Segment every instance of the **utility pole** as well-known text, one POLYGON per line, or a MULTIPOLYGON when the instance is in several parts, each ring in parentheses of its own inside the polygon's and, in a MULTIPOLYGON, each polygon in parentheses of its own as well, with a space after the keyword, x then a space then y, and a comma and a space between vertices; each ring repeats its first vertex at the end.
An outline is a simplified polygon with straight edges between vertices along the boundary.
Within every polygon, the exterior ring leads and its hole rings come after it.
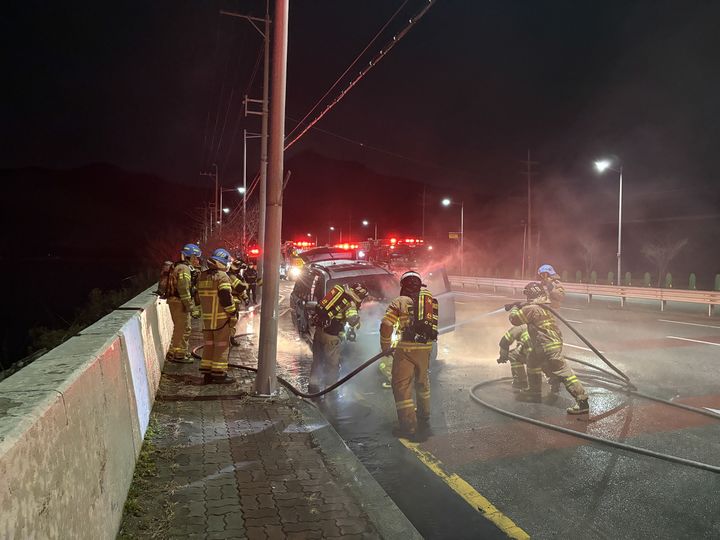
MULTIPOLYGON (((533 170, 533 166, 539 165, 539 162, 531 160, 531 154, 528 148, 526 161, 521 161, 526 167, 525 173, 527 180, 527 232, 528 244, 531 248, 527 250, 527 263, 528 271, 532 272, 531 268, 533 267, 532 246, 532 176, 536 174, 533 170)), ((523 271, 523 280, 526 277, 523 271)))
POLYGON ((273 70, 271 128, 269 147, 271 159, 268 164, 267 204, 264 249, 262 255, 265 271, 263 279, 265 284, 262 290, 262 303, 259 339, 258 370, 255 383, 255 394, 265 396, 273 395, 276 387, 276 364, 279 311, 278 307, 279 291, 279 276, 281 227, 282 223, 282 203, 285 109, 287 60, 289 0, 275 0, 275 24, 273 34, 273 70))
POLYGON ((212 163, 213 170, 209 171, 201 171, 199 175, 214 178, 215 187, 214 204, 214 211, 211 212, 210 233, 212 233, 215 223, 219 223, 221 219, 220 212, 223 210, 219 208, 220 196, 221 198, 219 191, 218 168, 216 163, 212 163))
MULTIPOLYGON (((422 205, 422 222, 421 237, 424 241, 425 237, 425 215, 426 193, 426 186, 427 185, 423 184, 422 205)), ((376 232, 376 236, 377 238, 377 234, 376 232)))
MULTIPOLYGON (((267 188, 268 160, 268 108, 270 61, 270 29, 269 4, 270 0, 266 0, 266 13, 264 19, 221 10, 220 14, 246 19, 264 37, 264 60, 263 93, 262 100, 250 99, 245 95, 245 115, 252 114, 262 116, 261 155, 259 194, 259 219, 258 242, 262 255, 265 250, 264 242, 266 222, 267 188), (247 103, 262 103, 262 112, 248 110, 247 103), (255 22, 264 22, 264 31, 257 26, 255 22)), ((264 257, 258 258, 258 274, 263 276, 264 257)), ((259 287, 261 295, 263 287, 259 287)))

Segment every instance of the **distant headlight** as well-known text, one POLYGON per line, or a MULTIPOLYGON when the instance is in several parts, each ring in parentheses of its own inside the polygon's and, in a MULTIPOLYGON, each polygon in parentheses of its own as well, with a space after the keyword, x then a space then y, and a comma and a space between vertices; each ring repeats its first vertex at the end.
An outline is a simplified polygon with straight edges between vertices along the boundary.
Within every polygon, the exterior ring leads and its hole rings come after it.
POLYGON ((297 267, 293 266, 289 271, 289 275, 294 278, 295 278, 299 277, 301 273, 301 269, 297 267))

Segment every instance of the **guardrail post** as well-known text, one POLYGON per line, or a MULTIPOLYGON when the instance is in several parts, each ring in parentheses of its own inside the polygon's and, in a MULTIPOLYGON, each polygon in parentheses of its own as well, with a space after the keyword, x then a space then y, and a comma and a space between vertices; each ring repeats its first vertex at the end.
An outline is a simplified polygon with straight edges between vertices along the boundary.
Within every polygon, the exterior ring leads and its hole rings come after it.
POLYGON ((664 312, 666 303, 666 300, 660 300, 661 312, 664 312))
POLYGON ((694 273, 690 273, 689 280, 689 289, 692 290, 696 290, 696 274, 694 273))
POLYGON ((713 304, 709 304, 708 307, 708 317, 712 317, 713 313, 713 304))
POLYGON ((590 304, 592 299, 592 294, 590 293, 588 293, 588 304, 590 304))

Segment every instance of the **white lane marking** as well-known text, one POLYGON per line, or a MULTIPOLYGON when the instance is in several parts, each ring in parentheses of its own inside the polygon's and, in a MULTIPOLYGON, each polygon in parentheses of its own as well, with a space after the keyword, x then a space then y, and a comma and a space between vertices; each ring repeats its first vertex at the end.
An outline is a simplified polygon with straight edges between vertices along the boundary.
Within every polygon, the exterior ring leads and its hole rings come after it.
MULTIPOLYGON (((565 343, 564 346, 578 349, 583 350, 590 352, 595 352, 590 349, 585 347, 571 344, 565 343)), ((598 351, 603 354, 604 354, 604 351, 598 351)))
POLYGON ((569 319, 565 319, 569 322, 577 324, 584 324, 582 323, 584 322, 575 320, 569 319))
POLYGON ((582 311, 581 309, 577 308, 564 307, 560 307, 560 309, 567 310, 578 311, 582 311))
POLYGON ((709 342, 700 340, 696 340, 687 338, 672 336, 666 336, 666 338, 698 343, 703 344, 711 345, 720 347, 720 343, 709 342))
POLYGON ((720 414, 720 409, 714 409, 707 407, 703 407, 707 410, 717 414, 720 414))
POLYGON ((451 291, 457 296, 463 296, 473 298, 479 298, 483 297, 492 298, 513 298, 507 296, 490 294, 488 293, 473 293, 457 291, 451 291))
POLYGON ((678 324, 695 326, 720 329, 720 326, 701 324, 697 323, 693 323, 678 321, 659 319, 657 320, 660 322, 662 322, 678 324))

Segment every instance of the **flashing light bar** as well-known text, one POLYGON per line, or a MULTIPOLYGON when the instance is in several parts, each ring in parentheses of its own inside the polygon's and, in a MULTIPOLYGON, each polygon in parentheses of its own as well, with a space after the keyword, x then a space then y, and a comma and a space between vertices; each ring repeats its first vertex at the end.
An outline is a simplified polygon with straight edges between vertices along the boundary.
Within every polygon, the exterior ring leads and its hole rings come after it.
POLYGON ((359 248, 359 244, 342 243, 344 244, 336 244, 334 247, 341 249, 350 250, 359 248))
POLYGON ((291 244, 296 247, 304 247, 302 248, 310 247, 314 247, 315 243, 314 242, 304 241, 292 241, 291 244))

